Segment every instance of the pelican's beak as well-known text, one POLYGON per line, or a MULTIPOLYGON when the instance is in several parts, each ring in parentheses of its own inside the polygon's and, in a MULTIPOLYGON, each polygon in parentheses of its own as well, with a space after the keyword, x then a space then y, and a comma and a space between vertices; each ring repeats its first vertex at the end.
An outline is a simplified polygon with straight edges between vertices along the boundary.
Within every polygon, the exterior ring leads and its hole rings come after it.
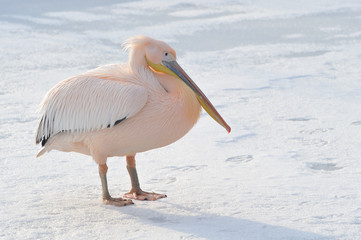
POLYGON ((180 79, 186 83, 194 92, 199 102, 205 111, 217 122, 226 129, 229 134, 231 130, 231 129, 229 125, 228 125, 205 95, 201 90, 187 74, 180 66, 175 60, 167 61, 163 60, 161 64, 156 64, 152 63, 147 59, 148 64, 155 70, 158 71, 164 72, 174 76, 180 79))

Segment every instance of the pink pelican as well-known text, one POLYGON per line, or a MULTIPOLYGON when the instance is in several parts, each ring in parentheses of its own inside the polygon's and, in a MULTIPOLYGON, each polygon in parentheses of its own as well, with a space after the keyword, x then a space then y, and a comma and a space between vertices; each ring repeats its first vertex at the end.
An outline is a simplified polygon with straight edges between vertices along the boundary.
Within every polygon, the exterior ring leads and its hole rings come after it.
POLYGON ((144 200, 156 200, 167 196, 163 194, 145 192, 140 188, 135 163, 135 154, 171 144, 182 137, 192 128, 199 118, 202 106, 209 115, 230 133, 231 129, 200 89, 177 63, 175 51, 166 43, 144 36, 137 36, 127 40, 124 44, 124 48, 129 51, 129 59, 127 63, 122 65, 108 65, 99 67, 83 74, 66 79, 58 83, 47 93, 40 106, 42 116, 39 122, 36 137, 36 143, 42 146, 37 157, 54 149, 66 152, 77 152, 91 156, 98 165, 102 186, 102 197, 105 204, 120 206, 133 204, 131 199, 144 200), (131 181, 131 190, 120 198, 114 198, 109 194, 106 175, 108 168, 106 163, 108 157, 126 156, 127 168, 131 181))

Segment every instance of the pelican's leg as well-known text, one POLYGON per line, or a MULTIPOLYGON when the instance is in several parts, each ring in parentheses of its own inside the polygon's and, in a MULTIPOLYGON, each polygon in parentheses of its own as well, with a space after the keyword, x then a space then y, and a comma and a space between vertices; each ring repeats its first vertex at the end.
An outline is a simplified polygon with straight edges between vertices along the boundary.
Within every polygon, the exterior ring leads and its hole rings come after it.
POLYGON ((132 186, 131 190, 127 193, 123 195, 124 197, 139 200, 149 200, 153 201, 158 199, 167 197, 166 195, 162 194, 153 193, 145 192, 141 190, 137 174, 134 156, 128 156, 126 157, 127 163, 127 169, 129 173, 131 181, 132 186))
POLYGON ((133 204, 133 202, 132 201, 128 199, 118 198, 112 198, 109 193, 108 188, 106 175, 108 168, 106 164, 99 164, 99 174, 101 179, 102 187, 102 194, 103 202, 106 204, 118 206, 123 206, 131 204, 133 204))

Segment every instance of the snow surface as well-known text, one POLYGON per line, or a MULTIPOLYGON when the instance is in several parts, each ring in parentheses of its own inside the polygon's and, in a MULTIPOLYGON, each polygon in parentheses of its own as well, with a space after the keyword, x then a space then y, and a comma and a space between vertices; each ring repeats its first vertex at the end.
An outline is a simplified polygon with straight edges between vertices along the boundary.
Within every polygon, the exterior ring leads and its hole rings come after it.
MULTIPOLYGON (((357 0, 319 0, 289 1, 285 0, 195 1, 123 1, 109 0, 75 1, 65 0, 56 2, 44 0, 21 1, 1 0, 0 5, 0 150, 0 239, 288 239, 361 239, 361 81, 361 2, 357 0), (64 78, 81 73, 102 64, 124 62, 128 58, 119 45, 127 38, 139 34, 145 34, 166 41, 178 51, 178 61, 212 101, 233 129, 230 135, 204 113, 196 126, 184 138, 172 145, 137 155, 138 171, 143 189, 167 194, 168 198, 153 202, 137 202, 132 206, 121 208, 103 205, 101 201, 101 188, 97 167, 90 157, 74 153, 52 152, 38 159, 34 158, 38 150, 33 142, 38 116, 36 110, 42 98, 51 87, 64 78)), ((129 190, 130 183, 123 159, 113 158, 108 160, 110 192, 116 197, 129 190)))

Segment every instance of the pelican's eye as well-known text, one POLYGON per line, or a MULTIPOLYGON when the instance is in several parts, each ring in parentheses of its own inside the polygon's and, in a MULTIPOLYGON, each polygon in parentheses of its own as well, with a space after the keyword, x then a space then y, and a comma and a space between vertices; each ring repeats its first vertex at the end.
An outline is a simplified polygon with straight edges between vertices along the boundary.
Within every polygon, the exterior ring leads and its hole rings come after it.
POLYGON ((175 57, 169 52, 163 52, 163 61, 175 61, 175 57))

